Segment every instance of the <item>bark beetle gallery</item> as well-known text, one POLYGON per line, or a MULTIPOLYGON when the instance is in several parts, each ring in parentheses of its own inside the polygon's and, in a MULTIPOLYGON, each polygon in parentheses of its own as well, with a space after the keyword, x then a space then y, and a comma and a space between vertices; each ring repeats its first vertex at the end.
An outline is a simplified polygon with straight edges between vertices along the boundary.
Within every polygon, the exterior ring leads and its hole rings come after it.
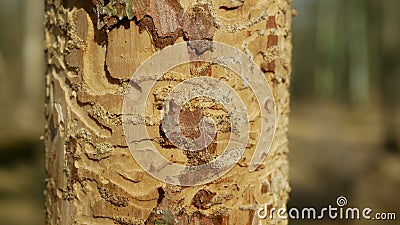
MULTIPOLYGON (((266 204, 277 208, 285 206, 290 188, 288 184, 287 140, 286 136, 289 108, 289 83, 291 48, 290 26, 292 13, 290 0, 252 1, 239 0, 179 1, 172 0, 146 1, 82 1, 46 0, 45 44, 47 64, 46 81, 46 117, 47 121, 46 136, 46 212, 48 224, 250 224, 257 223, 255 212, 259 204, 266 204), (175 186, 158 180, 142 170, 131 154, 125 139, 122 124, 122 106, 125 93, 132 75, 144 61, 162 49, 179 43, 194 40, 204 40, 221 42, 241 50, 259 66, 270 86, 275 100, 276 112, 276 129, 274 141, 267 157, 252 173, 248 169, 260 128, 260 121, 257 116, 260 110, 254 94, 243 86, 239 76, 223 66, 202 62, 192 62, 178 66, 165 73, 153 88, 147 106, 146 128, 152 142, 167 160, 185 165, 200 165, 212 160, 223 151, 226 139, 230 137, 231 129, 228 112, 212 99, 194 99, 184 106, 180 113, 181 130, 188 138, 196 138, 199 134, 198 126, 192 126, 203 117, 209 117, 216 121, 217 132, 214 142, 198 152, 180 151, 166 139, 159 117, 165 96, 179 83, 191 77, 208 76, 220 79, 236 90, 249 111, 249 124, 250 134, 244 155, 227 174, 209 183, 195 186, 175 186)), ((198 55, 210 50, 209 45, 191 46, 198 55)), ((278 224, 286 224, 288 221, 274 221, 278 224)))

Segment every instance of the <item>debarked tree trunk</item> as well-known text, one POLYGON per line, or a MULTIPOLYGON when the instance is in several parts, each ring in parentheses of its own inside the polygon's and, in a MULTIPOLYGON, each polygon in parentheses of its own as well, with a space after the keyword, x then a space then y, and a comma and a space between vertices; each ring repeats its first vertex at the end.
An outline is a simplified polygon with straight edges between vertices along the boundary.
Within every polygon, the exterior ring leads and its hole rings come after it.
MULTIPOLYGON (((256 1, 236 0, 181 1, 171 0, 101 0, 83 1, 46 0, 45 49, 47 63, 46 82, 46 115, 47 123, 45 135, 46 149, 46 208, 47 224, 257 224, 287 224, 287 220, 276 218, 259 218, 256 212, 267 204, 269 208, 285 208, 290 188, 288 184, 288 146, 286 133, 288 125, 291 46, 291 0, 256 1), (215 121, 216 134, 210 145, 198 151, 180 151, 166 135, 160 118, 164 100, 171 90, 186 79, 201 76, 214 77, 232 87, 242 99, 246 107, 250 132, 244 153, 229 172, 205 184, 195 185, 177 185, 157 179, 141 167, 131 152, 135 150, 126 139, 122 110, 127 89, 135 84, 129 81, 142 63, 159 51, 178 44, 197 40, 221 42, 238 49, 255 62, 270 85, 276 104, 259 103, 253 92, 259 92, 242 84, 241 77, 225 67, 214 63, 191 61, 168 71, 158 80, 147 100, 144 125, 150 141, 161 155, 173 163, 189 166, 196 166, 210 162, 223 152, 231 135, 235 132, 230 121, 230 112, 216 101, 209 98, 194 98, 179 110, 179 119, 182 132, 188 139, 196 139, 203 134, 198 122, 206 115, 215 121), (262 124, 261 112, 265 107, 268 112, 275 106, 276 124, 274 140, 267 156, 254 171, 248 169, 259 140, 262 124)), ((196 55, 212 50, 212 44, 205 46, 191 47, 196 55)))

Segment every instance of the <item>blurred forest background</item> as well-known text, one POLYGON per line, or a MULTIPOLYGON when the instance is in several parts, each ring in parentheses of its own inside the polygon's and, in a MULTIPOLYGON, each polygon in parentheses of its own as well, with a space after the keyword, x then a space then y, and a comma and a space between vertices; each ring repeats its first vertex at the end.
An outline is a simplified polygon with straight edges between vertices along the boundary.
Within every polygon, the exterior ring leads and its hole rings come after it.
MULTIPOLYGON (((341 195, 346 196, 351 207, 371 207, 376 212, 396 212, 400 218, 400 23, 400 0, 294 0, 294 6, 298 14, 293 20, 293 42, 294 48, 291 90, 292 94, 289 138, 290 142, 291 184, 292 190, 288 207, 325 207, 330 204, 336 206, 336 198, 341 195)), ((20 225, 38 225, 44 223, 43 203, 44 173, 43 158, 44 148, 40 138, 43 133, 44 123, 43 115, 45 62, 42 48, 43 38, 43 0, 0 0, 0 218, 1 224, 20 225)), ((351 221, 339 220, 313 221, 297 220, 289 224, 370 224, 364 221, 351 221)), ((399 224, 393 221, 370 221, 371 224, 399 224)))

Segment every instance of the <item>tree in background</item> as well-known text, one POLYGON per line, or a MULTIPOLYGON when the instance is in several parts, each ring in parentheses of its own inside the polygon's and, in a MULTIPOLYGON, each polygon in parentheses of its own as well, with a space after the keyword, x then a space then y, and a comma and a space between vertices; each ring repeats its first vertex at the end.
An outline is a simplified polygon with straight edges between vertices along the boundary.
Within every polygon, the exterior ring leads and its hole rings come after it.
POLYGON ((400 5, 399 1, 387 0, 378 5, 372 1, 370 1, 370 9, 373 16, 382 18, 375 23, 376 29, 371 31, 371 42, 376 43, 377 39, 379 44, 378 44, 373 53, 379 57, 374 65, 377 73, 380 94, 381 106, 383 110, 384 138, 386 149, 393 152, 400 152, 400 118, 399 114, 400 110, 400 92, 398 86, 400 82, 400 44, 399 40, 400 36, 399 22, 397 10, 400 9, 400 5))

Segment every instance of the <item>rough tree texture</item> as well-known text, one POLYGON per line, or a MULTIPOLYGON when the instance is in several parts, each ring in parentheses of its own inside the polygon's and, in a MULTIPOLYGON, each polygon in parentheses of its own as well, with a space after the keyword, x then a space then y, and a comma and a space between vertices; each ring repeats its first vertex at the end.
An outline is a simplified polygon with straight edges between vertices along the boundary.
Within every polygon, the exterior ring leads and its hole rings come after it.
MULTIPOLYGON (((290 189, 288 183, 287 140, 286 136, 289 110, 289 83, 291 48, 290 40, 291 0, 206 0, 200 1, 178 0, 138 0, 134 1, 78 0, 72 1, 46 0, 46 34, 45 47, 48 66, 46 76, 46 115, 47 119, 46 140, 46 212, 47 224, 259 224, 254 212, 261 204, 268 203, 269 207, 285 207, 290 189), (249 172, 247 167, 251 157, 253 136, 244 157, 227 175, 206 185, 191 187, 170 186, 153 178, 137 165, 128 148, 123 135, 121 112, 124 92, 133 73, 140 64, 154 53, 167 46, 187 40, 199 40, 203 39, 223 42, 242 50, 260 66, 273 90, 277 108, 277 126, 275 140, 268 156, 262 165, 254 172, 249 172)), ((164 92, 183 79, 182 74, 213 76, 217 72, 225 72, 220 67, 191 62, 189 67, 182 66, 181 73, 168 73, 159 83, 149 108, 157 111, 164 92)), ((190 126, 201 117, 201 111, 211 108, 210 102, 206 100, 196 106, 194 110, 182 110, 184 135, 195 137, 197 132, 191 132, 190 126)), ((186 159, 185 163, 196 165, 213 157, 221 147, 215 143, 202 151, 202 158, 188 153, 174 157, 177 161, 186 159)), ((159 128, 159 121, 148 122, 148 129, 161 149, 171 148, 159 128)), ((224 116, 222 115, 220 131, 219 138, 224 136, 224 116)), ((271 221, 267 219, 261 223, 287 224, 287 221, 271 221)), ((257 132, 259 121, 252 121, 251 130, 257 132)), ((217 107, 210 114, 225 113, 217 107)), ((250 107, 257 111, 257 104, 252 104, 250 99, 250 107)), ((245 98, 247 91, 238 94, 245 98)), ((170 160, 175 160, 172 154, 170 160)))

